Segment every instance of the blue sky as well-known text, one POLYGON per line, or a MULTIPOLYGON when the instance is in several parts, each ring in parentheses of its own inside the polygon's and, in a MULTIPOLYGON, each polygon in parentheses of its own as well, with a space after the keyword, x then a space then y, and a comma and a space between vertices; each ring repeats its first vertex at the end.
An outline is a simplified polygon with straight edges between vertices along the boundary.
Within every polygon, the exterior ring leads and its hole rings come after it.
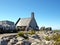
POLYGON ((60 29, 60 0, 0 0, 0 20, 8 20, 16 22, 20 16, 20 18, 23 18, 30 17, 31 16, 31 12, 34 12, 35 14, 35 18, 37 22, 37 23, 39 26, 40 27, 44 26, 47 27, 52 27, 54 29, 60 29))

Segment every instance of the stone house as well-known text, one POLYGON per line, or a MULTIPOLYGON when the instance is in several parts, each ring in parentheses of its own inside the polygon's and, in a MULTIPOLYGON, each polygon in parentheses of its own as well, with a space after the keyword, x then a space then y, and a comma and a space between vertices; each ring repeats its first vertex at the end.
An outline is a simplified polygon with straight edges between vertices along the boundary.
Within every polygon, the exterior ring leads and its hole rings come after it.
POLYGON ((15 25, 17 26, 15 27, 19 30, 24 30, 28 31, 29 30, 39 30, 39 28, 36 21, 34 15, 34 11, 33 13, 32 11, 31 16, 30 18, 19 18, 15 25))
POLYGON ((15 25, 14 22, 10 21, 6 21, 8 20, 4 21, 0 21, 0 29, 5 30, 14 30, 15 29, 15 25))

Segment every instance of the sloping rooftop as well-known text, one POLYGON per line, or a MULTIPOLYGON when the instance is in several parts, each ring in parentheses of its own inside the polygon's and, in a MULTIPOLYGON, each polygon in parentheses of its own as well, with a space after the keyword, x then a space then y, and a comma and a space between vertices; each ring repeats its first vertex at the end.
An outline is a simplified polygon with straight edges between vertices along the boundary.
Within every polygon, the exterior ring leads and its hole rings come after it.
POLYGON ((22 18, 18 21, 17 26, 25 26, 29 25, 29 24, 31 20, 31 18, 22 18))
POLYGON ((14 25, 14 22, 6 20, 2 20, 4 21, 0 21, 0 25, 5 26, 9 26, 14 25))

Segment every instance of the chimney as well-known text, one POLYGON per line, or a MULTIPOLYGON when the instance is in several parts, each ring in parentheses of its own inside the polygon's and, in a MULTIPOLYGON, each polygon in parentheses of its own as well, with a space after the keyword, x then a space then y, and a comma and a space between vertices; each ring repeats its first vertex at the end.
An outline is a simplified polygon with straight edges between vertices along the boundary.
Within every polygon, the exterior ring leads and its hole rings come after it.
POLYGON ((31 13, 31 18, 34 18, 34 12, 31 13))

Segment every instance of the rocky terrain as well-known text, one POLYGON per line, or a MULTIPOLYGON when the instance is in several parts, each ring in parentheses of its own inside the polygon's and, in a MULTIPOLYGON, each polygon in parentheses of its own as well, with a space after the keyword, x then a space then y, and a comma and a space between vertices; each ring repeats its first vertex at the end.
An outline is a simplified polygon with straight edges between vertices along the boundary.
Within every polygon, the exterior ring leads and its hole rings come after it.
POLYGON ((18 36, 18 34, 14 34, 12 35, 13 34, 9 35, 4 34, 7 36, 1 36, 0 39, 0 45, 54 45, 55 41, 50 39, 51 40, 46 40, 45 36, 46 38, 46 36, 50 36, 54 34, 57 34, 51 31, 45 32, 47 31, 38 31, 33 34, 29 34, 25 33, 23 35, 25 36, 21 36, 22 34, 18 36))

